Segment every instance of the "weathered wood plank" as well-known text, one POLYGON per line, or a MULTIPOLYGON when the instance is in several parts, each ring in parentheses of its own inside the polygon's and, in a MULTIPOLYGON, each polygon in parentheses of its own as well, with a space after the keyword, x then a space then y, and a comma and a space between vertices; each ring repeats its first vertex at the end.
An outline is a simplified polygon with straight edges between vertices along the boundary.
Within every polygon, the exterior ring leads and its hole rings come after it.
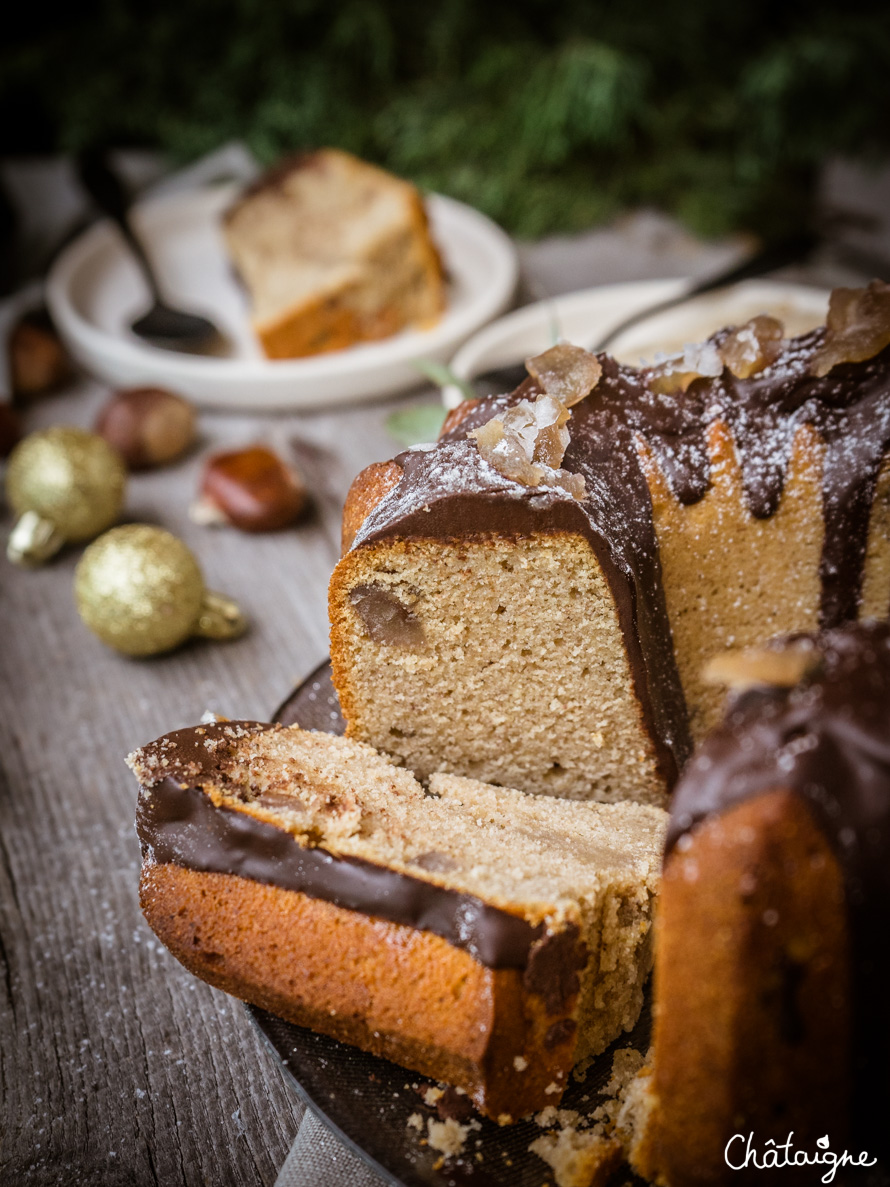
MULTIPOLYGON (((201 449, 175 467, 130 479, 127 518, 158 522, 184 537, 200 559, 208 584, 237 598, 251 619, 250 634, 228 646, 197 642, 168 657, 136 663, 108 652, 78 621, 71 593, 76 550, 37 572, 23 572, 0 560, 0 1125, 0 1183, 59 1184, 271 1184, 296 1131, 301 1109, 283 1074, 252 1029, 240 1004, 194 980, 157 944, 137 909, 138 847, 133 830, 135 783, 122 762, 127 751, 171 728, 195 722, 207 707, 230 716, 264 717, 327 652, 326 586, 339 549, 339 512, 349 481, 363 465, 393 453, 383 422, 390 402, 327 414, 277 416, 203 415, 201 449), (299 461, 313 494, 313 512, 301 526, 275 535, 250 537, 228 529, 198 528, 187 519, 203 457, 209 449, 264 440, 299 461)), ((90 425, 105 392, 87 382, 32 409, 29 429, 56 422, 90 425)))

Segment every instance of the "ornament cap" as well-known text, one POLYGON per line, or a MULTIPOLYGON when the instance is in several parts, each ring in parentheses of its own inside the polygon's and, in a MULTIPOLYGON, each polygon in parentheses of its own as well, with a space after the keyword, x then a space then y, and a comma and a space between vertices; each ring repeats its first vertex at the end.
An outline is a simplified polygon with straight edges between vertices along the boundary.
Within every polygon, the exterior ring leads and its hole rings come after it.
POLYGON ((60 550, 65 541, 64 536, 52 521, 39 515, 36 511, 28 510, 19 517, 9 537, 7 548, 7 555, 10 561, 22 567, 37 567, 47 561, 60 550))
POLYGON ((197 636, 219 640, 235 639, 243 634, 247 628, 247 620, 237 603, 224 595, 211 591, 205 591, 196 625, 193 632, 197 636))

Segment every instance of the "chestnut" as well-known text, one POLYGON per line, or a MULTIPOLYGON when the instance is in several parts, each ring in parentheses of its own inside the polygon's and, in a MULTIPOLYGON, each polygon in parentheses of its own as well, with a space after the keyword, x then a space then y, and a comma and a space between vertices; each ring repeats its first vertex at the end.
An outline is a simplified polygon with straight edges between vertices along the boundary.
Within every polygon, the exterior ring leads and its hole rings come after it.
POLYGON ((9 402, 0 400, 0 458, 7 458, 12 450, 24 434, 18 415, 9 402))
POLYGON ((70 380, 74 373, 70 358, 47 311, 42 308, 23 313, 15 323, 8 334, 7 345, 10 384, 14 404, 19 404, 57 389, 70 380))
POLYGON ((194 443, 196 436, 196 419, 193 406, 180 396, 161 388, 147 387, 117 391, 101 409, 94 430, 120 453, 130 470, 146 469, 163 465, 177 459, 194 443))
POLYGON ((196 522, 204 524, 227 524, 248 532, 263 532, 284 528, 296 520, 304 508, 306 500, 305 486, 296 471, 265 446, 255 445, 239 450, 212 455, 206 462, 198 500, 191 509, 191 517, 196 522))

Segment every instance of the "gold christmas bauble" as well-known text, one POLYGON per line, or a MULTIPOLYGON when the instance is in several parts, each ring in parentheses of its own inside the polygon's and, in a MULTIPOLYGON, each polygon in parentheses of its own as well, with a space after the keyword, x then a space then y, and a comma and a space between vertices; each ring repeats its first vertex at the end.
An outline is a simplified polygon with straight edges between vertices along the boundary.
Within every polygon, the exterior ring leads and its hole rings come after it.
POLYGON ((19 518, 10 540, 9 553, 11 559, 21 564, 40 564, 66 543, 79 543, 93 538, 113 524, 118 517, 124 500, 127 472, 121 457, 99 436, 78 428, 58 426, 30 434, 16 446, 9 459, 6 476, 6 493, 9 504, 19 518))
POLYGON ((207 591, 197 561, 185 544, 174 535, 158 527, 137 524, 121 526, 105 533, 85 550, 75 572, 75 599, 82 621, 107 645, 128 656, 144 657, 172 650, 194 634, 217 638, 232 638, 243 632, 246 623, 236 605, 225 598, 207 591))

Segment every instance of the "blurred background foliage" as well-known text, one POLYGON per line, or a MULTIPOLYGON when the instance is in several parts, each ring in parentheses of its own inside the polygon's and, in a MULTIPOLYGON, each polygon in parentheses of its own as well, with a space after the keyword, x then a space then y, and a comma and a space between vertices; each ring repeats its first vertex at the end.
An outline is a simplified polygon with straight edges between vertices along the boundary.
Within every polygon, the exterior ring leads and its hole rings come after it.
POLYGON ((150 6, 114 0, 87 0, 66 8, 18 4, 0 49, 0 151, 9 152, 76 150, 96 143, 161 146, 181 161, 242 137, 265 163, 301 148, 339 144, 424 185, 473 203, 520 237, 578 229, 642 203, 675 213, 697 232, 714 235, 739 227, 781 235, 807 217, 819 164, 833 153, 886 160, 890 153, 890 17, 873 3, 763 0, 716 4, 687 0, 428 0, 154 0, 150 6))

